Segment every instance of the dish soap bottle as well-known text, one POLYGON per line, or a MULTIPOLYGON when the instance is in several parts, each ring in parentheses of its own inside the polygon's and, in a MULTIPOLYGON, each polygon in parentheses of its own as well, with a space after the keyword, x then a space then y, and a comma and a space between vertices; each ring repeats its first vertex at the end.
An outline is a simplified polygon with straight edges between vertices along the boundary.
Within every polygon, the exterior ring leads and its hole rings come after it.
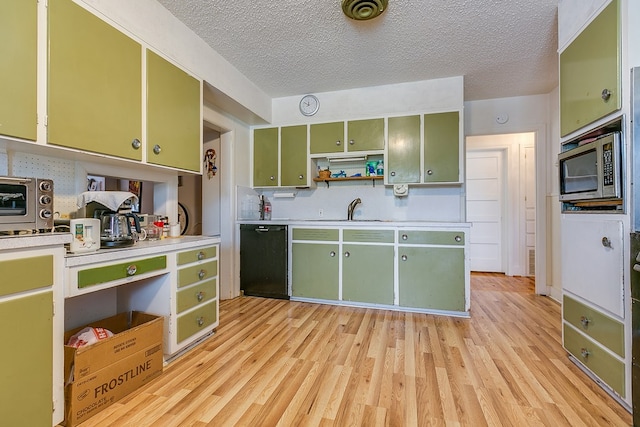
POLYGON ((263 219, 269 221, 267 220, 271 220, 272 214, 272 206, 270 202, 265 198, 264 197, 263 214, 263 219))

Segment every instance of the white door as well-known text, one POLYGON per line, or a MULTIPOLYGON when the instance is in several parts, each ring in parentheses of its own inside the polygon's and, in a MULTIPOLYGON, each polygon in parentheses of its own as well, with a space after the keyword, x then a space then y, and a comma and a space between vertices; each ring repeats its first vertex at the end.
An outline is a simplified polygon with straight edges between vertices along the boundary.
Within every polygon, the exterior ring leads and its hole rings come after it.
POLYGON ((504 201, 504 187, 503 178, 504 150, 472 150, 467 152, 467 221, 472 223, 470 234, 470 271, 499 272, 504 272, 502 250, 502 216, 504 201))

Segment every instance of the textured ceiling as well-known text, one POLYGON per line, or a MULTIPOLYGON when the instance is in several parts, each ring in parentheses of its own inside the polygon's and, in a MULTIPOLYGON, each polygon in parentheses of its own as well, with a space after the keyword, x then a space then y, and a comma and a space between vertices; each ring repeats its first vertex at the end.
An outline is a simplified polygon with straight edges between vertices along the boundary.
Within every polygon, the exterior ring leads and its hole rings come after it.
POLYGON ((557 86, 557 0, 389 0, 389 6, 383 15, 371 21, 354 21, 343 15, 340 0, 157 0, 267 94, 273 98, 308 93, 313 93, 465 75, 465 100, 475 100, 548 93, 557 86))

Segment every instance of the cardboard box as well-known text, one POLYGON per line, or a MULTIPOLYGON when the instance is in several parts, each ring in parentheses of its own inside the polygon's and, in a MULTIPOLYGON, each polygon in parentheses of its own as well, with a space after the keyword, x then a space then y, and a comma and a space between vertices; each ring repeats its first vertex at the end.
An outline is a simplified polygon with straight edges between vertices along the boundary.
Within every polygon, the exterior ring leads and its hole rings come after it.
POLYGON ((81 423, 161 374, 163 370, 163 317, 134 311, 129 313, 123 313, 65 332, 65 344, 73 334, 88 326, 105 328, 113 332, 114 336, 84 347, 76 348, 65 345, 65 412, 65 425, 71 427, 81 423))

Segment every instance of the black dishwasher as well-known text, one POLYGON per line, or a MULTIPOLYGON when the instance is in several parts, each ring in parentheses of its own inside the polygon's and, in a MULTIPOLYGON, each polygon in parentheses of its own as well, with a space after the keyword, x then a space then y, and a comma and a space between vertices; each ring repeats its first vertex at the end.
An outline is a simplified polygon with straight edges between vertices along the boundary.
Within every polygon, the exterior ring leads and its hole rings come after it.
POLYGON ((240 287, 244 295, 285 299, 289 299, 288 290, 288 234, 286 225, 274 225, 240 224, 240 287))

